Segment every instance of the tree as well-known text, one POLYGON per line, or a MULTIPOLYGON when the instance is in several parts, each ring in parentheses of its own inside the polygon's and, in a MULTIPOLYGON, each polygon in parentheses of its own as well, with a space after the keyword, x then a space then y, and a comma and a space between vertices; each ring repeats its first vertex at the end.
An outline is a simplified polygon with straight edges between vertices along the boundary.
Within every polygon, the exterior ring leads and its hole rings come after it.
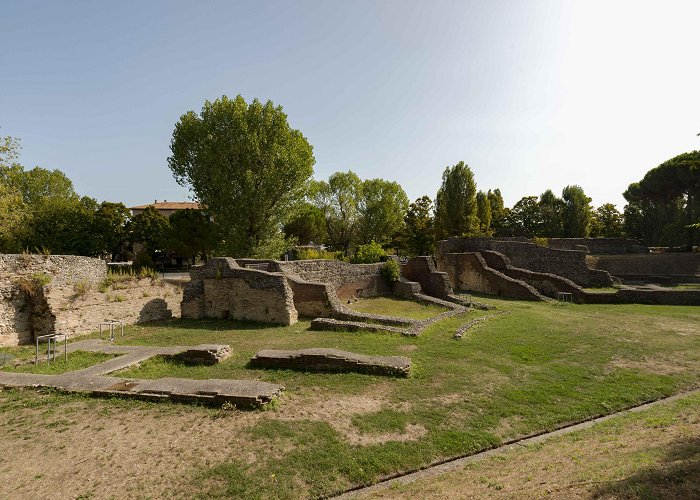
POLYGON ((176 211, 169 217, 169 227, 165 230, 164 248, 175 251, 179 256, 191 260, 192 264, 196 263, 196 259, 199 255, 206 260, 211 253, 217 242, 213 225, 207 216, 201 210, 185 209, 176 211))
POLYGON ((435 204, 435 226, 437 239, 444 239, 450 236, 470 234, 478 229, 478 221, 476 211, 476 186, 471 169, 464 162, 460 162, 454 166, 445 168, 442 177, 442 184, 437 193, 435 204))
POLYGON ((597 208, 592 214, 590 228, 590 237, 619 237, 623 235, 624 231, 624 220, 623 215, 619 212, 614 204, 607 203, 597 208))
POLYGON ((284 233, 291 238, 296 238, 298 244, 303 245, 311 243, 325 243, 328 236, 326 225, 326 221, 323 211, 317 207, 309 203, 305 203, 298 216, 289 222, 284 227, 284 233))
POLYGON ((359 177, 352 171, 346 172, 337 172, 330 176, 327 182, 325 181, 316 182, 312 184, 312 194, 315 205, 323 212, 326 222, 329 242, 334 249, 342 250, 347 256, 351 247, 356 241, 360 217, 360 201, 363 185, 359 177))
POLYGON ((563 227, 563 236, 569 238, 579 238, 588 236, 591 214, 590 198, 586 196, 582 188, 576 185, 572 185, 564 188, 562 193, 563 207, 562 213, 563 227))
POLYGON ((94 215, 92 237, 95 243, 95 250, 97 255, 107 254, 113 259, 123 253, 126 249, 129 238, 127 231, 127 225, 130 217, 130 213, 126 206, 122 203, 114 203, 105 201, 98 206, 94 215))
POLYGON ((550 188, 540 195, 539 204, 541 223, 537 236, 547 237, 552 238, 561 237, 563 233, 563 220, 562 216, 563 208, 563 201, 554 194, 550 188))
POLYGON ((46 196, 31 206, 30 224, 27 231, 22 235, 22 247, 32 250, 47 250, 55 254, 69 254, 93 256, 97 255, 93 233, 93 225, 95 212, 97 208, 97 201, 88 197, 79 198, 75 197, 46 196))
POLYGON ((301 132, 290 127, 282 108, 269 101, 263 105, 256 99, 248 105, 240 95, 233 99, 223 97, 213 102, 206 101, 199 115, 192 111, 184 114, 176 125, 170 147, 172 154, 167 161, 179 184, 191 187, 197 198, 208 210, 220 231, 223 250, 231 256, 278 257, 288 245, 281 230, 284 224, 293 219, 302 200, 315 162, 311 146, 301 132))
POLYGON ((409 201, 402 187, 398 183, 379 179, 363 180, 359 206, 358 243, 367 244, 373 241, 385 246, 390 245, 395 236, 403 231, 404 218, 408 209, 409 201))
POLYGON ((20 230, 26 226, 23 222, 26 215, 26 211, 20 190, 12 181, 17 172, 24 170, 16 161, 19 156, 19 141, 11 136, 0 138, 0 253, 17 253, 22 248, 19 239, 20 230))
POLYGON ((480 231, 485 234, 491 234, 491 219, 492 221, 491 206, 487 194, 482 191, 478 191, 476 196, 477 216, 479 223, 480 231))
POLYGON ((405 217, 406 239, 408 250, 411 255, 430 255, 434 252, 435 244, 434 235, 433 203, 429 196, 422 196, 411 203, 405 217))
POLYGON ((504 205, 504 201, 500 191, 497 187, 494 191, 489 190, 487 194, 491 213, 491 227, 496 235, 502 235, 502 233, 506 215, 506 209, 504 205))
POLYGON ((142 245, 144 253, 151 255, 157 251, 162 251, 166 245, 166 238, 168 234, 170 224, 167 218, 162 215, 152 206, 148 206, 140 213, 134 216, 129 222, 127 228, 130 240, 134 244, 142 245))
POLYGON ((537 236, 540 232, 542 221, 540 207, 537 196, 527 196, 520 199, 509 212, 507 225, 510 227, 513 236, 521 236, 531 238, 537 236))
POLYGON ((657 207, 672 200, 680 199, 685 213, 684 221, 673 221, 668 223, 686 225, 681 230, 684 234, 686 243, 690 247, 696 242, 696 231, 692 224, 697 223, 700 193, 700 151, 694 151, 679 155, 648 171, 640 182, 631 184, 625 194, 625 198, 630 202, 637 202, 646 201, 657 207))

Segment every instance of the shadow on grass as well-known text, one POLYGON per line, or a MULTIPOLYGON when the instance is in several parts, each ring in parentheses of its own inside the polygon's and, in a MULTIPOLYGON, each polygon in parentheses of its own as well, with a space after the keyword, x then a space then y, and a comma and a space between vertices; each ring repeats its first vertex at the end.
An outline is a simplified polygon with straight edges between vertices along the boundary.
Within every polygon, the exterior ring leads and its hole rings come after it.
POLYGON ((674 444, 670 445, 661 463, 652 466, 620 481, 613 482, 602 485, 593 494, 593 498, 700 498, 700 437, 695 437, 685 441, 678 441, 674 444))
POLYGON ((226 319, 190 319, 172 318, 174 319, 154 321, 140 324, 140 326, 156 329, 171 329, 175 328, 179 329, 206 330, 214 331, 231 330, 260 330, 274 328, 284 328, 284 325, 275 325, 258 322, 242 320, 226 319))

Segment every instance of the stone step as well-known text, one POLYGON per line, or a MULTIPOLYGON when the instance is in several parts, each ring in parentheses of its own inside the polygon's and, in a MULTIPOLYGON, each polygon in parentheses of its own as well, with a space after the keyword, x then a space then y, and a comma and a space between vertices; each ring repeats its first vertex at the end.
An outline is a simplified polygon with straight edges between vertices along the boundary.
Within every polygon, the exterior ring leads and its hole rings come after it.
POLYGON ((373 356, 327 348, 311 348, 298 350, 263 350, 256 353, 249 363, 250 367, 269 368, 295 369, 311 371, 354 372, 402 377, 410 376, 411 360, 401 356, 373 356))

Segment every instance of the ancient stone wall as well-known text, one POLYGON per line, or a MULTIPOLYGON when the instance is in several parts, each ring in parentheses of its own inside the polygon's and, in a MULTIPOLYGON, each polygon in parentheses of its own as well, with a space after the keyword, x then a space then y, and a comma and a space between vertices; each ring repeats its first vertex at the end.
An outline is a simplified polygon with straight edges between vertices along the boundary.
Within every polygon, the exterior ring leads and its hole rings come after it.
POLYGON ((17 254, 0 254, 0 280, 23 276, 29 276, 37 274, 47 274, 51 279, 50 283, 56 285, 74 284, 79 281, 98 282, 105 278, 107 273, 107 267, 104 260, 88 257, 69 255, 39 255, 17 254))
POLYGON ((58 332, 74 336, 92 332, 97 330, 101 321, 108 318, 121 320, 128 324, 180 316, 181 287, 148 279, 125 281, 106 288, 100 286, 107 276, 107 267, 104 261, 94 258, 69 255, 54 255, 0 254, 0 345, 11 345, 31 343, 35 336, 58 332), (23 278, 35 281, 31 297, 17 282, 23 278))
POLYGON ((676 253, 669 253, 625 255, 609 255, 587 256, 589 265, 607 271, 611 274, 625 280, 653 280, 675 282, 673 281, 700 281, 700 253, 680 252, 676 253))
POLYGON ((533 287, 521 281, 512 278, 496 270, 489 267, 483 257, 477 251, 467 253, 451 253, 443 254, 443 266, 449 276, 455 290, 467 291, 520 299, 537 301, 545 299, 533 287))
POLYGON ((645 246, 638 240, 631 238, 550 238, 548 241, 548 247, 553 249, 566 250, 578 250, 584 248, 591 254, 630 254, 649 253, 649 248, 645 246))
POLYGON ((515 267, 511 265, 509 259, 499 252, 487 251, 480 252, 489 267, 498 271, 514 279, 522 281, 528 284, 537 290, 542 295, 552 298, 557 298, 559 292, 571 293, 575 301, 582 302, 583 289, 573 282, 563 277, 547 273, 540 273, 515 267))
POLYGON ((381 269, 384 263, 368 264, 354 264, 333 260, 320 260, 278 261, 274 263, 274 270, 281 272, 288 276, 296 276, 307 282, 328 284, 340 299, 345 300, 352 298, 371 297, 390 293, 391 289, 381 275, 381 269))
POLYGON ((447 240, 438 242, 437 257, 437 266, 440 271, 444 270, 444 255, 449 253, 478 252, 485 250, 496 251, 507 256, 514 267, 542 273, 548 273, 564 277, 583 287, 603 287, 612 286, 613 280, 608 272, 596 269, 590 269, 586 263, 586 253, 581 251, 557 250, 538 246, 530 242, 511 239, 481 238, 468 238, 452 237, 447 240))
POLYGON ((438 272, 432 257, 422 256, 409 259, 401 269, 402 276, 408 280, 420 283, 423 293, 435 297, 445 300, 452 294, 452 288, 447 273, 443 272, 438 272))
POLYGON ((248 320, 287 325, 295 323, 297 319, 297 311, 294 306, 292 289, 283 274, 240 267, 233 258, 216 258, 208 261, 205 265, 194 268, 191 274, 191 281, 186 285, 182 305, 182 316, 195 319, 204 317, 213 318, 248 320))

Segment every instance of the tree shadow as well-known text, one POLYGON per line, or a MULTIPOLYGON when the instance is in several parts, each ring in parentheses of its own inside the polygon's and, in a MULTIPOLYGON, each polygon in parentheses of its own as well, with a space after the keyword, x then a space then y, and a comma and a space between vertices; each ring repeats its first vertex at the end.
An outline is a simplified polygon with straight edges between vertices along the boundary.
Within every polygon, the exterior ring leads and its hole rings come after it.
POLYGON ((662 461, 636 473, 620 481, 610 482, 600 486, 593 493, 593 498, 613 497, 620 498, 700 498, 700 437, 693 437, 686 441, 678 441, 668 446, 667 452, 662 461))
POLYGON ((147 327, 152 328, 173 329, 171 328, 198 330, 222 331, 251 330, 261 330, 273 328, 284 328, 284 326, 243 320, 223 319, 194 319, 173 318, 149 321, 147 327))

